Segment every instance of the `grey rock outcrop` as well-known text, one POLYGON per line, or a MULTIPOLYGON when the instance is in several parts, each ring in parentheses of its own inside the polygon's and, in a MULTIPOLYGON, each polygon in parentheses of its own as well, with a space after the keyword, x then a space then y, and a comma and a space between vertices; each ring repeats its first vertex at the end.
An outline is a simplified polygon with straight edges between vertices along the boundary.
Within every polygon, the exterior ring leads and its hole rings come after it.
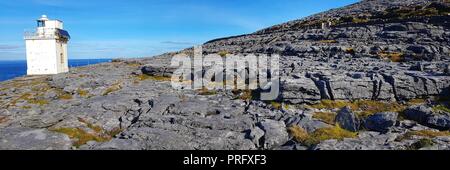
POLYGON ((394 112, 384 112, 380 113, 377 113, 373 115, 370 116, 365 120, 364 125, 367 129, 376 131, 380 132, 385 133, 389 130, 390 127, 394 126, 397 120, 398 113, 394 112))
MULTIPOLYGON (((450 96, 449 53, 449 6, 436 0, 364 0, 355 4, 321 13, 299 20, 281 24, 249 34, 212 40, 202 45, 203 54, 227 53, 231 54, 280 55, 280 94, 276 101, 259 101, 254 93, 260 90, 194 90, 173 88, 169 79, 177 68, 170 66, 172 57, 183 53, 191 57, 193 53, 192 48, 147 58, 115 60, 111 62, 76 68, 65 74, 22 77, 0 83, 0 149, 148 149, 200 150, 305 149, 376 149, 425 149, 450 149, 450 141, 447 134, 438 130, 449 130, 449 114, 444 111, 435 111, 431 107, 441 104, 448 106, 445 99, 450 96), (324 100, 332 101, 339 100, 351 101, 372 100, 386 103, 390 102, 404 106, 409 105, 411 99, 427 99, 427 105, 408 107, 405 112, 406 120, 396 120, 397 113, 378 113, 362 120, 357 116, 366 105, 353 111, 348 108, 314 108, 312 104, 320 104, 324 100), (297 126, 310 135, 320 129, 333 129, 335 123, 346 130, 359 133, 356 137, 321 141, 315 146, 306 146, 301 142, 289 139, 294 134, 288 134, 287 127, 297 126), (335 122, 322 120, 315 116, 317 112, 339 112, 335 118, 335 122), (81 142, 76 135, 63 134, 72 132, 90 137, 81 142), (418 132, 428 131, 439 136, 422 136, 418 132), (421 146, 421 140, 433 144, 430 146, 421 146), (434 98, 444 99, 444 103, 430 99, 434 98), (368 131, 359 131, 364 124, 368 131), (321 28, 322 23, 327 23, 325 30, 321 28)), ((201 70, 195 75, 201 75, 207 70, 201 70)))
POLYGON ((353 112, 352 112, 351 108, 347 107, 345 107, 340 110, 335 119, 337 124, 344 129, 355 132, 359 130, 361 121, 360 120, 357 115, 353 112))
POLYGON ((282 145, 287 142, 288 138, 288 133, 287 133, 285 124, 281 121, 270 120, 266 119, 259 123, 259 125, 261 128, 265 133, 263 137, 264 148, 269 149, 282 145))
POLYGON ((16 128, 6 128, 4 129, 0 129, 0 150, 10 149, 15 150, 17 149, 22 150, 66 150, 71 149, 72 143, 68 136, 63 134, 49 131, 45 129, 16 128))

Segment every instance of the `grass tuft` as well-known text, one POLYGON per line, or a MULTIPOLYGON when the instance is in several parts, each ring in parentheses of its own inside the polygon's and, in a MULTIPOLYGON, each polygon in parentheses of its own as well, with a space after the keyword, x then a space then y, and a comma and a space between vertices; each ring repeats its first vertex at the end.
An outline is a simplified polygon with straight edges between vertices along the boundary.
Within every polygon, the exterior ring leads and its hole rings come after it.
POLYGON ((57 128, 59 129, 54 129, 53 131, 61 133, 68 135, 71 139, 75 139, 76 141, 72 144, 76 147, 78 147, 87 143, 88 141, 105 142, 111 139, 110 137, 105 136, 101 136, 89 133, 80 128, 57 128))
POLYGON ((202 89, 198 90, 197 89, 198 95, 202 95, 206 96, 211 95, 216 95, 217 93, 216 91, 207 89, 208 88, 203 87, 202 89))
POLYGON ((230 53, 226 51, 221 51, 217 54, 222 57, 226 57, 227 53, 228 54, 230 53))
POLYGON ((380 58, 384 59, 388 59, 393 62, 403 62, 404 60, 404 54, 400 52, 383 52, 379 53, 380 58))
POLYGON ((320 120, 325 123, 332 125, 336 124, 335 123, 335 118, 337 114, 332 112, 316 112, 315 114, 314 112, 313 118, 320 120))
POLYGON ((376 113, 381 112, 400 112, 402 111, 407 107, 396 102, 386 102, 370 100, 358 100, 354 101, 334 100, 322 100, 320 103, 312 105, 310 107, 318 109, 326 109, 330 110, 335 109, 339 109, 347 106, 351 108, 355 113, 364 118, 376 113))
POLYGON ((310 147, 319 143, 322 141, 333 139, 340 140, 342 140, 346 138, 355 138, 357 137, 357 133, 348 131, 339 127, 340 126, 335 126, 327 128, 318 129, 309 135, 305 130, 300 127, 296 126, 288 127, 288 131, 294 139, 298 142, 310 147))
POLYGON ((440 136, 450 136, 450 132, 448 131, 439 131, 425 130, 422 130, 418 131, 410 131, 401 136, 400 136, 395 140, 397 141, 401 141, 410 139, 414 136, 419 136, 429 138, 434 138, 440 136))
POLYGON ((104 91, 102 95, 105 96, 113 92, 120 90, 122 87, 121 88, 121 83, 116 83, 112 85, 104 91))
POLYGON ((89 96, 89 92, 87 90, 79 89, 78 88, 77 93, 78 95, 82 97, 88 97, 89 96))
POLYGON ((450 113, 450 108, 447 107, 443 105, 436 105, 438 106, 434 106, 433 109, 433 110, 437 112, 441 111, 445 112, 450 113))

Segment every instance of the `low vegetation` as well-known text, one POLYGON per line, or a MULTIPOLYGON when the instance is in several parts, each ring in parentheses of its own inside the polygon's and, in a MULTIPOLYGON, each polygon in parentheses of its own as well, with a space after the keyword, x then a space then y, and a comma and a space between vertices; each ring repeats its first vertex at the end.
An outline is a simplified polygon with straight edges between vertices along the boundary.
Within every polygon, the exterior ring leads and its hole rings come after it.
POLYGON ((93 124, 82 118, 78 118, 78 121, 83 123, 87 125, 87 127, 93 130, 97 133, 99 133, 103 131, 103 129, 99 126, 93 124))
POLYGON ((77 89, 77 94, 81 97, 89 97, 90 96, 88 91, 86 90, 81 89, 77 89))
POLYGON ((315 114, 314 112, 313 118, 320 120, 325 123, 332 125, 336 124, 335 123, 335 118, 337 114, 332 112, 316 112, 315 114))
POLYGON ((405 60, 404 55, 403 53, 399 52, 380 52, 379 54, 380 58, 385 59, 387 59, 393 62, 403 62, 405 60))
POLYGON ((333 43, 337 43, 337 41, 335 40, 321 40, 318 42, 323 43, 327 43, 325 44, 333 43))
POLYGON ((3 123, 7 122, 8 120, 6 116, 0 116, 0 124, 3 123))
POLYGON ((119 82, 120 83, 116 83, 112 85, 104 91, 102 95, 105 96, 109 94, 122 89, 121 83, 119 82))
POLYGON ((217 94, 217 91, 213 90, 210 90, 205 87, 201 88, 203 89, 197 90, 197 92, 199 95, 203 95, 207 96, 209 95, 213 95, 217 94))
POLYGON ((221 51, 217 53, 219 54, 218 55, 222 57, 226 57, 227 53, 228 54, 230 53, 226 51, 221 51))
POLYGON ((85 144, 89 141, 104 142, 108 141, 112 138, 105 136, 101 136, 94 134, 89 133, 84 130, 81 128, 60 128, 56 129, 53 129, 53 131, 61 133, 68 135, 71 139, 75 139, 76 141, 72 144, 76 147, 78 147, 85 144))
POLYGON ((65 100, 69 100, 73 98, 72 94, 65 92, 58 94, 58 99, 65 100))
POLYGON ((357 137, 357 133, 351 132, 341 128, 339 126, 335 126, 327 128, 318 129, 310 134, 309 134, 302 128, 298 126, 292 126, 288 128, 288 132, 290 133, 294 140, 298 142, 303 144, 303 145, 311 147, 321 142, 322 141, 333 139, 340 140, 342 140, 346 138, 353 138, 357 137))
POLYGON ((115 128, 109 131, 105 130, 101 127, 90 122, 82 118, 78 118, 78 121, 85 124, 89 130, 90 128, 94 133, 89 132, 84 129, 80 127, 73 128, 65 127, 50 129, 50 130, 68 135, 70 138, 74 140, 73 146, 78 147, 85 144, 90 141, 102 142, 106 142, 110 140, 116 135, 122 132, 122 129, 118 128, 115 128))
POLYGON ((430 139, 426 138, 422 138, 424 139, 421 139, 414 143, 406 147, 408 148, 405 149, 410 150, 416 150, 426 147, 430 147, 434 145, 434 142, 430 139))
POLYGON ((257 99, 256 93, 252 90, 247 89, 245 90, 232 90, 232 92, 236 97, 236 99, 247 100, 253 100, 257 99))
POLYGON ((441 111, 445 112, 450 113, 450 108, 444 105, 436 105, 438 106, 434 106, 433 109, 433 110, 437 112, 441 111))
POLYGON ((357 116, 366 117, 367 117, 375 113, 382 112, 401 112, 407 107, 404 105, 402 105, 396 102, 386 102, 370 100, 358 100, 354 101, 334 100, 323 100, 319 103, 314 105, 309 106, 312 108, 321 109, 329 109, 327 110, 339 109, 347 106, 349 107, 359 115, 357 116))
POLYGON ((137 75, 136 78, 137 79, 141 81, 144 81, 150 79, 150 76, 146 74, 139 74, 141 75, 137 75))
POLYGON ((271 101, 270 104, 273 108, 277 110, 281 110, 283 107, 282 108, 283 104, 282 103, 275 101, 271 101))
POLYGON ((21 101, 25 101, 30 104, 35 104, 41 106, 45 105, 49 103, 47 100, 34 96, 30 93, 25 93, 11 102, 10 101, 9 106, 16 106, 17 102, 21 101))
POLYGON ((401 136, 400 136, 395 140, 397 141, 401 141, 405 140, 412 139, 413 136, 417 136, 429 138, 434 138, 440 136, 450 136, 450 132, 448 131, 439 131, 425 130, 421 130, 419 131, 410 131, 401 136))
POLYGON ((345 51, 347 54, 355 54, 355 52, 353 48, 346 48, 345 51))

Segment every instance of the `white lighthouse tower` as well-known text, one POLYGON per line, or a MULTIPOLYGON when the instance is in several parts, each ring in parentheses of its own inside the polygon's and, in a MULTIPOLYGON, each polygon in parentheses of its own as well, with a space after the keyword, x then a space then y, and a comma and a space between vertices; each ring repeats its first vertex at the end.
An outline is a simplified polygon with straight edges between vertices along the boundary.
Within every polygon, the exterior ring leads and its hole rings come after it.
POLYGON ((27 69, 27 75, 35 75, 56 74, 70 71, 69 70, 68 65, 67 48, 67 44, 70 38, 70 36, 67 31, 63 30, 63 22, 58 20, 49 20, 46 15, 42 15, 42 17, 37 20, 37 26, 36 30, 31 31, 27 32, 26 30, 24 37, 26 45, 27 69))

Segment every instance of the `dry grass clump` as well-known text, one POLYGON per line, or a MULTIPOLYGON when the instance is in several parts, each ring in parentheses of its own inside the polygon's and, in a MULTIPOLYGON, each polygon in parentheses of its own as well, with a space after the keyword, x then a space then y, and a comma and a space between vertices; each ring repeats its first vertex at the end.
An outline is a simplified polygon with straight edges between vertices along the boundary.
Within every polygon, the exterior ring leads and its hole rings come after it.
POLYGON ((315 114, 314 112, 313 118, 320 120, 328 124, 334 125, 335 123, 335 118, 337 114, 332 112, 316 112, 315 114))
POLYGON ((77 94, 82 97, 89 97, 89 92, 86 90, 81 89, 77 89, 77 94))
POLYGON ((346 48, 345 51, 345 53, 350 54, 355 54, 355 52, 353 48, 346 48))
POLYGON ((383 52, 379 53, 380 58, 384 59, 388 59, 393 62, 403 62, 404 60, 404 53, 398 52, 383 52))
POLYGON ((439 131, 425 130, 422 130, 418 131, 410 131, 397 138, 396 141, 401 141, 410 139, 414 136, 419 136, 429 138, 434 138, 440 136, 450 136, 450 132, 448 131, 439 131))
POLYGON ((312 105, 310 107, 318 109, 328 109, 330 110, 335 109, 339 109, 348 106, 360 116, 362 117, 366 117, 379 112, 400 112, 402 111, 407 107, 396 102, 386 102, 370 100, 358 100, 354 101, 334 100, 322 100, 320 103, 312 105))
POLYGON ((6 116, 0 116, 0 124, 3 123, 7 122, 8 120, 6 116))
POLYGON ((78 147, 85 144, 89 141, 104 142, 106 142, 110 140, 116 135, 122 132, 122 129, 118 128, 115 128, 109 131, 105 130, 101 127, 97 125, 93 124, 86 120, 82 118, 78 118, 78 121, 85 124, 89 129, 93 130, 94 133, 90 133, 79 127, 75 128, 61 127, 62 128, 50 129, 53 131, 65 134, 69 136, 70 138, 75 140, 73 144, 76 147, 78 147))
POLYGON ((301 143, 306 146, 312 146, 317 144, 321 142, 322 141, 333 139, 340 140, 342 140, 346 138, 353 138, 357 137, 357 133, 351 132, 341 128, 339 126, 335 126, 327 128, 318 129, 310 134, 309 134, 302 128, 298 126, 292 126, 288 128, 288 131, 291 135, 297 142, 301 143))
POLYGON ((239 99, 244 100, 252 100, 256 99, 256 97, 253 91, 248 89, 244 90, 232 90, 232 93, 236 96, 238 96, 235 98, 239 99))
POLYGON ((437 112, 441 111, 450 113, 450 108, 444 105, 436 105, 438 106, 434 106, 433 109, 433 110, 437 112))
POLYGON ((119 82, 120 83, 116 83, 112 85, 104 91, 102 95, 105 96, 111 93, 119 90, 122 89, 121 83, 119 82))
POLYGON ((228 54, 230 53, 226 51, 221 51, 217 53, 219 54, 218 55, 222 57, 226 57, 227 53, 228 54))
POLYGON ((61 133, 68 135, 71 139, 75 139, 76 141, 72 144, 76 147, 78 147, 87 143, 88 141, 105 142, 111 139, 110 137, 102 136, 101 136, 94 134, 89 133, 84 130, 80 128, 66 128, 62 127, 64 128, 53 129, 53 131, 61 133))
POLYGON ((203 95, 207 96, 209 95, 213 95, 217 94, 217 91, 207 89, 206 87, 201 88, 203 89, 197 90, 197 92, 199 95, 203 95))
POLYGON ((329 44, 332 43, 337 43, 337 41, 335 40, 321 40, 318 42, 323 43, 329 44))

